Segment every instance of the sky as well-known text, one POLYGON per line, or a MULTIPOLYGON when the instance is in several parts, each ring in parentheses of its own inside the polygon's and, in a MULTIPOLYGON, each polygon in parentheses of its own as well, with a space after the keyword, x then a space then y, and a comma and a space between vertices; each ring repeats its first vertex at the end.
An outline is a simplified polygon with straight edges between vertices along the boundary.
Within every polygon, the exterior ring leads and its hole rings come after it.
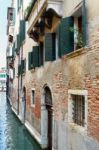
POLYGON ((7 37, 6 33, 7 29, 7 7, 11 6, 11 0, 0 0, 0 68, 7 66, 6 65, 6 53, 7 41, 7 37))

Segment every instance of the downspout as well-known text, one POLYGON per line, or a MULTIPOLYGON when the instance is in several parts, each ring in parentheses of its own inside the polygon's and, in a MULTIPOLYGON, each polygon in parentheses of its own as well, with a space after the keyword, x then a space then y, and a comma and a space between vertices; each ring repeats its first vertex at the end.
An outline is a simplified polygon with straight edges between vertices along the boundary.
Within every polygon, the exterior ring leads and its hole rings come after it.
POLYGON ((84 35, 85 41, 85 47, 89 46, 88 45, 88 28, 87 15, 87 9, 86 0, 83 0, 83 7, 84 19, 85 31, 84 35))
POLYGON ((17 115, 19 115, 19 73, 18 75, 18 106, 17 111, 17 115))

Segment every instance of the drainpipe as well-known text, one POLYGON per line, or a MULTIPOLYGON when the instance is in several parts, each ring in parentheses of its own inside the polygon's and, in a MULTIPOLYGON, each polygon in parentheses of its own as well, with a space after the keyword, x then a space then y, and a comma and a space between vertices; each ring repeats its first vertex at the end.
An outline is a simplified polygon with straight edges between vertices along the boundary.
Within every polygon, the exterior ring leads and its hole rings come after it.
POLYGON ((17 103, 18 105, 17 108, 18 106, 17 111, 17 115, 19 115, 19 73, 18 75, 18 102, 17 103))
POLYGON ((84 34, 85 40, 85 47, 89 46, 88 45, 88 28, 87 15, 87 6, 86 8, 87 4, 86 6, 86 0, 83 0, 83 9, 84 17, 85 31, 85 36, 84 34))

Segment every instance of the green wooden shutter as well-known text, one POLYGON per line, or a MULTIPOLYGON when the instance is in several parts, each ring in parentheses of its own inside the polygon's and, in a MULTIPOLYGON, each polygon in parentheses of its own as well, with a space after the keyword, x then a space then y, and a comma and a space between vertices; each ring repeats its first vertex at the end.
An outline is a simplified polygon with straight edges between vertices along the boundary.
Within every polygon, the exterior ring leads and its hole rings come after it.
POLYGON ((19 63, 18 68, 18 76, 20 76, 21 72, 21 65, 19 63))
POLYGON ((30 54, 30 68, 33 69, 34 68, 33 61, 33 50, 30 54))
POLYGON ((34 46, 33 49, 33 68, 38 67, 39 67, 39 46, 34 46))
POLYGON ((20 7, 23 3, 23 0, 20 0, 20 7))
POLYGON ((29 52, 28 55, 28 68, 30 71, 31 67, 31 52, 29 52))
POLYGON ((39 49, 39 66, 42 66, 44 62, 44 52, 43 47, 44 49, 43 44, 43 42, 40 42, 39 49))
POLYGON ((68 18, 63 18, 61 22, 59 32, 60 32, 59 43, 60 44, 59 49, 60 53, 59 51, 59 56, 61 56, 69 53, 73 51, 74 49, 74 32, 71 32, 70 30, 71 26, 73 29, 74 25, 74 18, 72 17, 66 17, 68 18))
POLYGON ((54 34, 50 33, 46 33, 45 36, 45 61, 51 61, 55 60, 55 34, 53 33, 54 34))
POLYGON ((23 74, 25 71, 25 61, 23 60, 21 60, 21 73, 23 74))
POLYGON ((61 53, 60 44, 60 24, 57 28, 56 32, 58 40, 58 56, 61 57, 61 53))
POLYGON ((25 39, 25 20, 21 20, 20 23, 20 42, 22 45, 22 43, 25 39))
POLYGON ((12 56, 14 57, 15 48, 15 44, 14 42, 12 49, 12 56))
POLYGON ((19 0, 17 0, 17 12, 19 9, 19 0))
POLYGON ((82 14, 82 32, 83 46, 87 45, 86 44, 87 34, 87 27, 86 29, 87 21, 87 12, 86 7, 85 0, 83 0, 82 14))
POLYGON ((26 72, 26 59, 24 59, 24 72, 26 72))
POLYGON ((15 68, 13 68, 13 78, 15 78, 15 68))
POLYGON ((17 38, 17 52, 19 52, 20 48, 20 35, 18 33, 17 38))
POLYGON ((20 0, 17 0, 17 8, 19 12, 20 6, 20 0))

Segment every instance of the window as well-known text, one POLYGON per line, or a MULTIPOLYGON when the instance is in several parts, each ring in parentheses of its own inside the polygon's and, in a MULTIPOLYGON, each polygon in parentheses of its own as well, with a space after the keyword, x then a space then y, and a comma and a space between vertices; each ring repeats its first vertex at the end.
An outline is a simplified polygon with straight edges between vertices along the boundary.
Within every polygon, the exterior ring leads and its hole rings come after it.
POLYGON ((73 118, 72 118, 74 123, 75 123, 81 126, 84 126, 85 120, 85 97, 82 95, 71 95, 72 99, 73 107, 72 108, 73 118))
POLYGON ((31 98, 31 105, 34 106, 35 104, 35 89, 32 89, 31 98))
POLYGON ((74 11, 72 15, 74 19, 74 30, 73 28, 74 34, 74 50, 84 47, 86 44, 86 10, 85 6, 84 9, 82 3, 81 5, 77 5, 79 6, 77 7, 75 13, 74 11))
POLYGON ((74 50, 78 49, 82 47, 83 47, 83 43, 82 34, 82 16, 78 16, 80 17, 74 17, 74 50))
POLYGON ((73 123, 78 126, 80 126, 86 128, 87 124, 87 111, 88 103, 87 96, 88 94, 86 90, 69 90, 68 93, 68 117, 69 123, 73 123))

